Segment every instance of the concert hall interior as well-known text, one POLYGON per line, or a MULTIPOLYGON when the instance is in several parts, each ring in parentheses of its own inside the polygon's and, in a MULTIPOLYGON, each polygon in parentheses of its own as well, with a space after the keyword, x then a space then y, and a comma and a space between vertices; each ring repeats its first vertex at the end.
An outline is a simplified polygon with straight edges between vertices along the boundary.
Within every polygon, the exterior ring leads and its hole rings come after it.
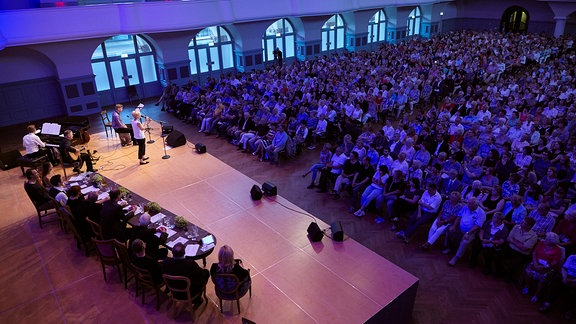
MULTIPOLYGON (((239 311, 235 301, 224 301, 222 312, 211 280, 206 287, 207 300, 193 314, 197 323, 462 323, 559 323, 571 301, 561 298, 543 313, 523 292, 519 282, 509 282, 468 266, 463 262, 452 268, 442 250, 443 236, 430 252, 421 249, 430 225, 420 227, 408 241, 398 239, 393 218, 369 205, 364 216, 354 213, 350 193, 328 194, 309 186, 311 175, 303 175, 317 162, 324 143, 341 146, 344 136, 334 138, 321 133, 301 146, 295 154, 283 150, 275 161, 272 154, 247 153, 223 136, 217 136, 218 124, 209 131, 203 128, 206 115, 191 116, 170 105, 168 85, 220 95, 218 103, 231 101, 218 80, 223 76, 228 84, 277 80, 279 89, 287 85, 305 88, 351 63, 356 70, 340 76, 352 84, 333 82, 325 86, 342 89, 347 95, 326 97, 318 91, 318 100, 329 100, 362 91, 355 83, 378 73, 378 65, 416 43, 426 52, 429 38, 439 54, 444 46, 458 51, 459 36, 497 40, 504 36, 497 31, 511 32, 510 41, 527 34, 539 41, 576 32, 576 1, 421 0, 400 2, 392 0, 320 1, 209 0, 205 1, 17 0, 0 2, 0 133, 0 156, 15 151, 25 155, 22 139, 30 123, 41 129, 44 123, 57 123, 74 132, 73 144, 83 144, 97 159, 94 166, 98 173, 213 234, 218 243, 207 259, 207 268, 218 260, 218 249, 227 243, 250 271, 253 295, 241 297, 239 311), (140 104, 146 143, 146 164, 138 158, 138 145, 126 145, 103 118, 111 118, 116 104, 123 104, 122 121, 130 125, 131 114, 140 104), (249 194, 253 185, 262 186, 266 181, 276 186, 279 195, 254 201, 249 194), (164 147, 163 126, 185 139, 184 146, 164 147), (306 234, 310 222, 316 222, 325 233, 321 242, 312 242, 306 234), (331 239, 330 231, 339 222, 345 238, 342 242, 331 239), (335 69, 311 72, 320 62, 335 69), (285 74, 296 65, 301 73, 285 74), (206 154, 195 151, 204 144, 206 154), (378 57, 378 50, 390 57, 378 57), (449 45, 437 40, 450 39, 449 45)), ((116 269, 107 266, 105 283, 96 250, 85 256, 70 233, 62 230, 57 221, 39 226, 36 211, 23 187, 25 177, 18 166, 0 172, 0 253, 4 261, 0 271, 0 323, 46 322, 177 323, 191 321, 191 315, 184 310, 174 319, 169 295, 160 294, 160 310, 156 310, 156 296, 148 289, 143 305, 132 280, 126 290, 116 269)), ((435 101, 427 99, 394 114, 360 117, 355 125, 380 130, 389 119, 394 126, 420 124, 435 101)), ((259 99, 276 95, 275 84, 264 84, 259 99)), ((53 173, 74 176, 71 166, 56 165, 53 173)), ((396 67, 402 71, 416 66, 414 55, 396 67)), ((41 137, 54 146, 61 142, 61 135, 41 137)), ((256 111, 268 102, 255 102, 256 111)), ((345 102, 331 103, 343 107, 345 102)))

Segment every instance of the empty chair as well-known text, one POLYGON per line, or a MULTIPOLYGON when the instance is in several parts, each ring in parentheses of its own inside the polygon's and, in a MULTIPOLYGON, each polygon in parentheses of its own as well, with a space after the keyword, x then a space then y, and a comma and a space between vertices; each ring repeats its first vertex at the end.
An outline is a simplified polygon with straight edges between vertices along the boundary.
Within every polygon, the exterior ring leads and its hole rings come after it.
POLYGON ((109 118, 106 110, 102 110, 100 113, 101 118, 103 126, 104 126, 107 137, 108 137, 108 129, 110 129, 110 134, 113 135, 113 131, 112 124, 109 118))
POLYGON ((155 283, 153 279, 151 274, 148 270, 140 268, 134 265, 132 266, 136 271, 138 278, 138 283, 136 287, 136 295, 138 295, 138 286, 141 285, 142 287, 142 304, 146 303, 145 302, 145 287, 149 287, 154 290, 155 290, 157 302, 156 305, 156 310, 159 310, 160 306, 160 289, 164 286, 164 282, 155 283))
POLYGON ((238 311, 240 314, 240 300, 248 291, 251 298, 251 280, 249 276, 241 282, 236 275, 232 274, 213 274, 211 278, 215 286, 215 290, 216 294, 219 299, 221 312, 223 311, 222 306, 222 300, 236 300, 237 302, 238 311))
POLYGON ((194 305, 193 301, 202 296, 203 294, 206 299, 206 292, 205 285, 201 292, 194 296, 191 296, 190 291, 191 282, 189 278, 182 276, 173 276, 165 274, 164 273, 163 278, 165 283, 171 293, 171 298, 173 310, 173 317, 175 318, 177 315, 177 305, 182 302, 188 306, 191 313, 191 317, 194 318, 194 305))
POLYGON ((120 268, 121 261, 117 253, 114 243, 114 239, 106 240, 99 240, 92 238, 92 241, 95 243, 102 268, 105 282, 107 282, 106 266, 114 266, 118 270, 120 281, 122 281, 122 276, 120 268))
POLYGON ((136 86, 132 85, 131 85, 127 87, 127 92, 129 99, 131 105, 133 105, 133 99, 137 99, 138 103, 140 100, 140 99, 136 86))

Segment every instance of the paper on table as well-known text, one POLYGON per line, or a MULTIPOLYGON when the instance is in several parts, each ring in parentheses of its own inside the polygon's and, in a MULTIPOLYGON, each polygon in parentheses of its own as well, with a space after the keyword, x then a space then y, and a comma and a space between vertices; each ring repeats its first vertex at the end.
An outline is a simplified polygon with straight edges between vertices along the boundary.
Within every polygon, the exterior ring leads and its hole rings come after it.
POLYGON ((93 191, 98 191, 99 189, 92 186, 91 186, 81 189, 81 193, 83 194, 86 194, 93 191))
POLYGON ((81 175, 74 176, 69 179, 69 182, 78 182, 84 180, 85 177, 86 176, 81 174, 81 175))
POLYGON ((153 223, 155 223, 161 220, 165 217, 165 215, 161 213, 157 214, 156 215, 151 217, 150 221, 153 223))
POLYGON ((166 245, 171 248, 173 248, 175 244, 180 243, 185 244, 187 243, 187 239, 184 237, 179 237, 179 238, 173 241, 167 242, 166 245))
MULTIPOLYGON (((177 232, 171 229, 167 228, 166 229, 166 233, 168 234, 168 238, 172 237, 173 235, 177 233, 177 232)), ((158 237, 162 236, 161 235, 161 232, 157 232, 154 234, 158 237)))
POLYGON ((185 255, 188 256, 196 256, 197 253, 200 246, 201 245, 195 244, 190 244, 186 246, 185 251, 185 255))
POLYGON ((99 194, 97 199, 100 200, 107 198, 109 198, 109 193, 107 192, 103 192, 99 194))

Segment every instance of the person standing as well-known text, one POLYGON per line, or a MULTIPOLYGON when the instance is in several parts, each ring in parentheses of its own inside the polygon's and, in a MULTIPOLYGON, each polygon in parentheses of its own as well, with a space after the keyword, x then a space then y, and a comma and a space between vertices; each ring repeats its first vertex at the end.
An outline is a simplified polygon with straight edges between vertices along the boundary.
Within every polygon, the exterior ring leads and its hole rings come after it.
POLYGON ((115 104, 115 111, 113 112, 111 124, 113 128, 119 136, 122 146, 127 146, 131 144, 131 142, 135 142, 133 136, 133 131, 131 126, 129 127, 123 122, 120 114, 123 110, 123 104, 115 104))
MULTIPOLYGON (((146 142, 145 141, 145 134, 144 130, 146 129, 140 121, 141 113, 139 109, 135 109, 132 113, 133 118, 134 118, 131 122, 132 128, 134 132, 134 137, 138 145, 138 157, 140 165, 148 164, 149 163, 148 159, 150 158, 145 157, 146 142)), ((150 120, 146 116, 146 123, 148 124, 150 120)))

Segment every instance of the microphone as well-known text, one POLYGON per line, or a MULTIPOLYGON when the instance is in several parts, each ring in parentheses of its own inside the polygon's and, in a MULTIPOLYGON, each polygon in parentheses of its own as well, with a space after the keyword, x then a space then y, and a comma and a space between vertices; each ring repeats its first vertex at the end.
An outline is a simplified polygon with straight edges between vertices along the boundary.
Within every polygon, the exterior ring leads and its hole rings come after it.
POLYGON ((156 122, 163 124, 163 123, 167 123, 167 122, 159 120, 156 120, 156 122))

